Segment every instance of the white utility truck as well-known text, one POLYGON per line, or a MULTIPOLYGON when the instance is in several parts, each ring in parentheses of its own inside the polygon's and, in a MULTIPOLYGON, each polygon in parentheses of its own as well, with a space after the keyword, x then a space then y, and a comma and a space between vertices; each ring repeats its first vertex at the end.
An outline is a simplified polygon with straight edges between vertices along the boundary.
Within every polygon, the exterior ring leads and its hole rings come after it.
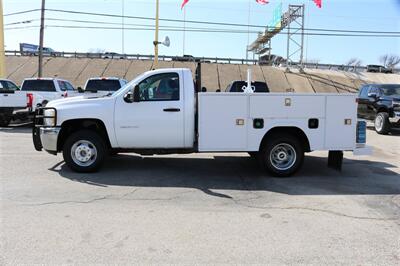
POLYGON ((330 151, 330 165, 340 167, 344 151, 351 151, 359 155, 371 153, 365 142, 366 126, 364 121, 357 121, 356 94, 320 94, 264 93, 241 93, 196 93, 191 71, 187 69, 160 69, 144 73, 111 95, 95 98, 75 98, 51 101, 45 108, 40 108, 36 114, 33 140, 35 147, 39 151, 43 149, 54 155, 61 151, 67 165, 72 169, 79 172, 92 172, 98 170, 110 152, 132 152, 144 155, 205 152, 247 152, 252 156, 257 158, 265 170, 276 176, 288 176, 293 174, 301 167, 305 152, 320 150, 330 151))

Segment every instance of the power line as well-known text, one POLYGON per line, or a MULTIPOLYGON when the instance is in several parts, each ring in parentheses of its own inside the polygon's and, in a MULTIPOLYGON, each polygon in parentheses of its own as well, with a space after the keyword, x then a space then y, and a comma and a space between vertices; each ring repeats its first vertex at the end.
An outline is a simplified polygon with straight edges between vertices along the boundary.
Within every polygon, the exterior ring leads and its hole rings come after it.
MULTIPOLYGON (((48 11, 55 12, 59 12, 71 14, 77 14, 86 15, 107 17, 136 19, 145 20, 149 20, 154 21, 154 18, 149 17, 133 16, 124 16, 116 14, 99 13, 87 12, 68 10, 50 9, 45 9, 48 11)), ((357 30, 335 29, 309 28, 306 28, 305 31, 314 31, 329 32, 352 33, 375 34, 400 34, 400 32, 390 31, 375 31, 357 30)), ((258 25, 252 25, 233 23, 229 23, 206 21, 199 21, 187 20, 186 23, 200 24, 211 25, 228 26, 237 27, 246 27, 259 28, 266 29, 266 26, 258 25)), ((54 20, 83 23, 92 23, 116 25, 120 25, 120 23, 116 23, 99 21, 76 20, 60 19, 47 19, 50 20, 54 20)), ((21 14, 38 11, 41 9, 33 9, 29 10, 6 14, 6 16, 21 14)), ((183 20, 173 19, 160 19, 160 21, 172 22, 177 23, 183 23, 183 20)), ((132 26, 142 26, 139 24, 132 24, 132 26)), ((269 28, 271 30, 275 28, 269 28)), ((293 30, 297 30, 294 27, 293 30)), ((255 33, 260 33, 258 32, 252 32, 255 33)), ((11 25, 10 23, 6 25, 11 25)))
MULTIPOLYGON (((148 20, 154 21, 155 19, 150 17, 134 16, 124 16, 116 14, 98 13, 78 11, 69 10, 49 9, 45 10, 53 12, 58 12, 72 14, 77 14, 86 15, 107 17, 122 18, 148 20)), ((185 20, 187 21, 176 19, 164 19, 160 18, 160 22, 161 21, 180 23, 184 23, 182 22, 197 24, 216 25, 223 26, 244 27, 261 28, 265 30, 266 26, 258 25, 252 25, 233 23, 214 22, 208 21, 203 21, 185 20)), ((360 33, 381 34, 400 34, 400 32, 378 31, 349 30, 335 29, 308 28, 304 30, 313 31, 339 32, 356 33, 360 33)), ((297 28, 291 28, 295 30, 297 28)), ((272 29, 274 28, 269 28, 272 29)))
MULTIPOLYGON (((166 25, 166 28, 161 28, 160 31, 179 32, 188 31, 186 32, 209 33, 223 33, 242 34, 246 34, 249 32, 246 30, 212 29, 185 29, 177 27, 169 28, 166 25)), ((386 34, 343 34, 321 33, 304 33, 304 35, 315 36, 338 37, 362 37, 385 38, 400 38, 400 35, 386 34)), ((119 30, 121 27, 110 27, 88 26, 61 25, 46 25, 47 28, 54 28, 77 29, 86 29, 109 30, 119 30)), ((133 28, 125 28, 126 30, 141 31, 154 31, 154 26, 147 26, 149 27, 133 28)), ((21 27, 5 28, 5 30, 13 30, 22 29, 35 28, 39 26, 27 26, 25 27, 21 27)), ((281 32, 277 34, 287 35, 287 32, 281 32)), ((300 35, 303 33, 293 33, 296 35, 300 35)), ((255 30, 250 33, 257 33, 255 30)))
POLYGON ((3 15, 4 17, 9 16, 17 15, 22 14, 34 12, 42 10, 40 9, 33 9, 29 10, 22 11, 11 13, 5 14, 3 15))

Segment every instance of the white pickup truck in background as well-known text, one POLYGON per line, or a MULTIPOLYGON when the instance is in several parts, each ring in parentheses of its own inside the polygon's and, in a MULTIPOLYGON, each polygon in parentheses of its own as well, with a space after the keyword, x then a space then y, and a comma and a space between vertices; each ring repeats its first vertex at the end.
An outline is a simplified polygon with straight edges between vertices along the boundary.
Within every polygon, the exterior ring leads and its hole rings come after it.
POLYGON ((27 97, 26 93, 21 92, 15 83, 9 80, 4 79, 0 79, 0 126, 3 127, 8 126, 11 121, 14 117, 14 112, 27 107, 27 97))
POLYGON ((78 87, 78 91, 86 93, 85 96, 89 95, 92 96, 101 96, 106 95, 110 93, 112 93, 118 90, 124 86, 128 83, 125 79, 121 79, 116 77, 94 77, 96 78, 92 78, 88 79, 85 85, 84 89, 78 87))
POLYGON ((90 172, 98 170, 110 152, 135 152, 143 155, 206 152, 247 152, 258 160, 264 169, 276 176, 288 176, 294 174, 302 165, 305 153, 318 150, 329 151, 329 164, 340 168, 344 151, 353 151, 356 155, 370 154, 371 150, 366 145, 366 122, 357 120, 356 94, 307 94, 285 93, 196 93, 191 71, 187 69, 161 69, 143 73, 121 89, 106 97, 90 98, 78 97, 66 100, 57 100, 38 110, 34 124, 33 139, 35 147, 39 151, 43 149, 54 155, 61 151, 67 165, 72 169, 79 172, 90 172))
POLYGON ((28 107, 34 112, 37 107, 45 106, 50 101, 62 98, 71 97, 80 95, 80 93, 74 88, 70 82, 62 79, 54 78, 28 78, 23 81, 21 87, 21 91, 27 93, 28 97, 28 107))

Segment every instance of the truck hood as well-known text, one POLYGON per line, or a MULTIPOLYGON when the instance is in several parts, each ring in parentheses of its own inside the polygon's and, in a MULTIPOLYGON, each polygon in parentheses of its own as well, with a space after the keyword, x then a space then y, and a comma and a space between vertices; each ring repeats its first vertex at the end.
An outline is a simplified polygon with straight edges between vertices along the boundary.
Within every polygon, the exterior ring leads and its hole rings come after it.
POLYGON ((114 99, 110 97, 94 97, 80 96, 76 96, 74 97, 70 97, 54 100, 49 102, 46 106, 47 107, 53 107, 57 109, 65 107, 77 106, 75 107, 79 108, 79 106, 96 105, 104 103, 111 101, 115 100, 114 99))

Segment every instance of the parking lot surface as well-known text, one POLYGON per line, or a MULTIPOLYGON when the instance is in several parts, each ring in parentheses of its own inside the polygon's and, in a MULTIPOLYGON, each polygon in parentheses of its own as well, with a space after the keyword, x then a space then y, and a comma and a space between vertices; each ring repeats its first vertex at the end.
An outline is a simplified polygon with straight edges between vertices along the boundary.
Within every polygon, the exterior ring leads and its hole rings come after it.
POLYGON ((368 141, 375 151, 373 156, 355 157, 346 152, 342 173, 327 168, 327 153, 321 152, 308 154, 302 171, 292 178, 280 179, 268 177, 260 171, 255 161, 246 154, 210 154, 143 157, 130 154, 122 154, 109 158, 101 172, 93 174, 80 174, 72 172, 65 166, 61 155, 55 156, 33 150, 29 127, 0 128, 1 222, 1 265, 28 264, 209 264, 303 264, 400 265, 400 134, 379 137, 373 130, 368 130, 368 141))

